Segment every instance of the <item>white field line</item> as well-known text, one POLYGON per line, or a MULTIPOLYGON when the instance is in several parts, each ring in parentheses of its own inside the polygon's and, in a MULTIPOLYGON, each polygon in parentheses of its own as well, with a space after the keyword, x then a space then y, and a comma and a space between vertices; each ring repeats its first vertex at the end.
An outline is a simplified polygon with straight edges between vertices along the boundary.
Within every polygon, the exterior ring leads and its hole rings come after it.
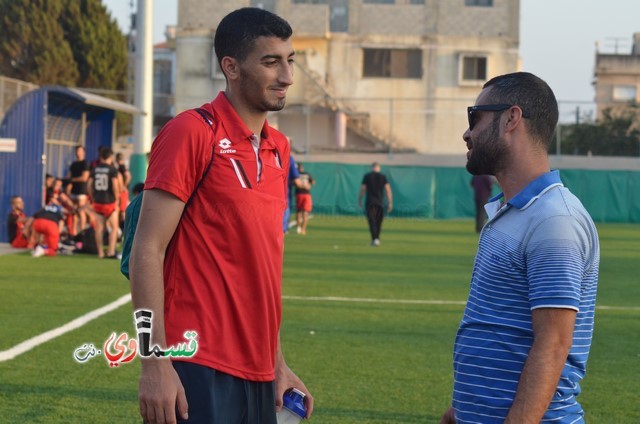
POLYGON ((7 350, 0 352, 0 362, 8 361, 40 345, 66 333, 74 330, 83 326, 89 322, 101 316, 114 310, 127 303, 132 299, 129 293, 113 302, 104 306, 79 317, 61 326, 41 334, 16 345, 7 350))
MULTIPOLYGON (((91 321, 107 313, 112 311, 129 302, 132 299, 129 293, 111 303, 77 318, 62 326, 46 332, 25 341, 7 350, 0 352, 0 362, 8 361, 42 344, 66 333, 81 327, 91 321)), ((325 296, 327 297, 309 296, 282 296, 283 300, 319 301, 334 302, 375 303, 400 304, 437 305, 465 305, 466 301, 425 300, 401 299, 359 298, 325 296)), ((596 309, 607 310, 619 310, 640 311, 640 307, 597 306, 596 309)))
MULTIPOLYGON (((371 303, 409 304, 430 305, 466 305, 466 302, 462 301, 429 300, 401 299, 390 299, 368 298, 335 297, 322 297, 290 296, 282 295, 283 300, 323 301, 344 302, 371 303)), ((627 307, 621 306, 603 306, 596 306, 596 310, 605 310, 640 311, 640 307, 636 306, 631 306, 627 307)))
POLYGON ((282 296, 283 300, 294 300, 317 301, 351 302, 364 303, 381 303, 404 304, 414 304, 437 305, 465 305, 467 302, 459 301, 429 300, 394 299, 359 298, 341 297, 317 297, 295 296, 282 296))

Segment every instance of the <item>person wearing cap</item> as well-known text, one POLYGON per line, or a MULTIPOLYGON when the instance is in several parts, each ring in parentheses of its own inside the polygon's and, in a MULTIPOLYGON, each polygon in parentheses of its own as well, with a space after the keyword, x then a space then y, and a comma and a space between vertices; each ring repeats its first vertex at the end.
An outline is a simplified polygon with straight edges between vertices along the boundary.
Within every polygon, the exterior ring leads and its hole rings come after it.
POLYGON ((282 221, 285 209, 290 148, 285 136, 270 126, 266 119, 268 112, 284 109, 288 87, 293 83, 294 52, 291 26, 276 14, 257 8, 242 8, 230 13, 219 24, 214 35, 214 46, 219 66, 226 78, 226 90, 197 110, 186 110, 164 125, 152 146, 139 219, 130 257, 130 277, 133 305, 136 312, 152 312, 150 340, 163 348, 185 343, 185 334, 197 334, 197 350, 191 357, 142 357, 139 384, 139 403, 141 416, 147 423, 174 423, 178 421, 213 424, 242 423, 276 424, 276 411, 281 410, 284 392, 295 388, 304 393, 308 419, 313 410, 313 398, 303 382, 289 367, 284 359, 279 336, 282 313, 281 287, 284 244, 282 221))
POLYGON ((547 154, 558 119, 558 106, 553 90, 542 80, 531 73, 519 72, 495 77, 486 83, 473 106, 468 107, 469 128, 462 135, 468 149, 466 169, 473 175, 494 175, 503 191, 486 205, 488 220, 481 232, 471 280, 469 298, 455 339, 453 360, 454 380, 452 405, 443 415, 441 423, 584 423, 584 412, 577 398, 580 393, 592 339, 600 254, 598 234, 592 219, 579 200, 563 185, 558 171, 551 171, 547 154))

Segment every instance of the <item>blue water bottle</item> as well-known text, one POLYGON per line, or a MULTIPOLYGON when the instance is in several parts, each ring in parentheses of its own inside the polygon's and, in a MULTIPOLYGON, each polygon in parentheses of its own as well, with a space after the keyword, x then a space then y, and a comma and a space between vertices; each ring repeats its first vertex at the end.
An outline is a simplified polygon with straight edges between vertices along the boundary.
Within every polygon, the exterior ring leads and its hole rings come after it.
POLYGON ((305 394, 297 389, 293 388, 285 393, 283 397, 283 407, 277 415, 277 424, 298 424, 306 415, 306 409, 304 405, 304 400, 305 394))

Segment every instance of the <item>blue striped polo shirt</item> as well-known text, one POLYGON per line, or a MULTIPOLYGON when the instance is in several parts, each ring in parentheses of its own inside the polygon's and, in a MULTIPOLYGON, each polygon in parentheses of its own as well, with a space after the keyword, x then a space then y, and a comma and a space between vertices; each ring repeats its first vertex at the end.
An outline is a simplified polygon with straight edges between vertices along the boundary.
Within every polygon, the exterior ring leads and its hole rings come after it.
POLYGON ((597 231, 592 220, 581 203, 561 182, 558 171, 552 171, 537 178, 509 202, 501 206, 502 195, 496 196, 485 207, 490 218, 481 233, 472 275, 468 302, 455 340, 453 405, 458 423, 502 423, 512 405, 521 373, 533 342, 532 311, 537 308, 569 308, 577 311, 573 342, 555 393, 542 422, 583 423, 583 409, 576 399, 580 391, 579 381, 584 377, 592 337, 600 252, 597 231))

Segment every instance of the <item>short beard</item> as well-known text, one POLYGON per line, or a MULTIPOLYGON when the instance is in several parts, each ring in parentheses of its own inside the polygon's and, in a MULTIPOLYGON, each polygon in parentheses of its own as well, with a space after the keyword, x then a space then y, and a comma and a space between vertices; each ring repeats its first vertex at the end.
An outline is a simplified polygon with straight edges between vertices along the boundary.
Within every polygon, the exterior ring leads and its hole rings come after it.
POLYGON ((264 101, 261 104, 264 110, 268 112, 273 112, 282 110, 285 107, 286 103, 286 99, 284 98, 271 103, 264 101))
POLYGON ((499 136, 499 115, 492 123, 490 128, 480 133, 475 140, 472 140, 473 144, 471 155, 466 165, 467 171, 473 175, 496 175, 496 173, 503 169, 508 153, 504 143, 504 139, 499 136))
MULTIPOLYGON (((286 98, 282 98, 284 99, 279 99, 273 102, 270 102, 265 99, 260 100, 254 107, 256 111, 261 112, 273 112, 282 110, 285 106, 286 102, 286 98)), ((250 93, 254 92, 255 87, 250 84, 247 84, 247 81, 251 79, 250 75, 241 67, 240 69, 241 83, 240 89, 243 94, 243 98, 251 98, 250 93)))

